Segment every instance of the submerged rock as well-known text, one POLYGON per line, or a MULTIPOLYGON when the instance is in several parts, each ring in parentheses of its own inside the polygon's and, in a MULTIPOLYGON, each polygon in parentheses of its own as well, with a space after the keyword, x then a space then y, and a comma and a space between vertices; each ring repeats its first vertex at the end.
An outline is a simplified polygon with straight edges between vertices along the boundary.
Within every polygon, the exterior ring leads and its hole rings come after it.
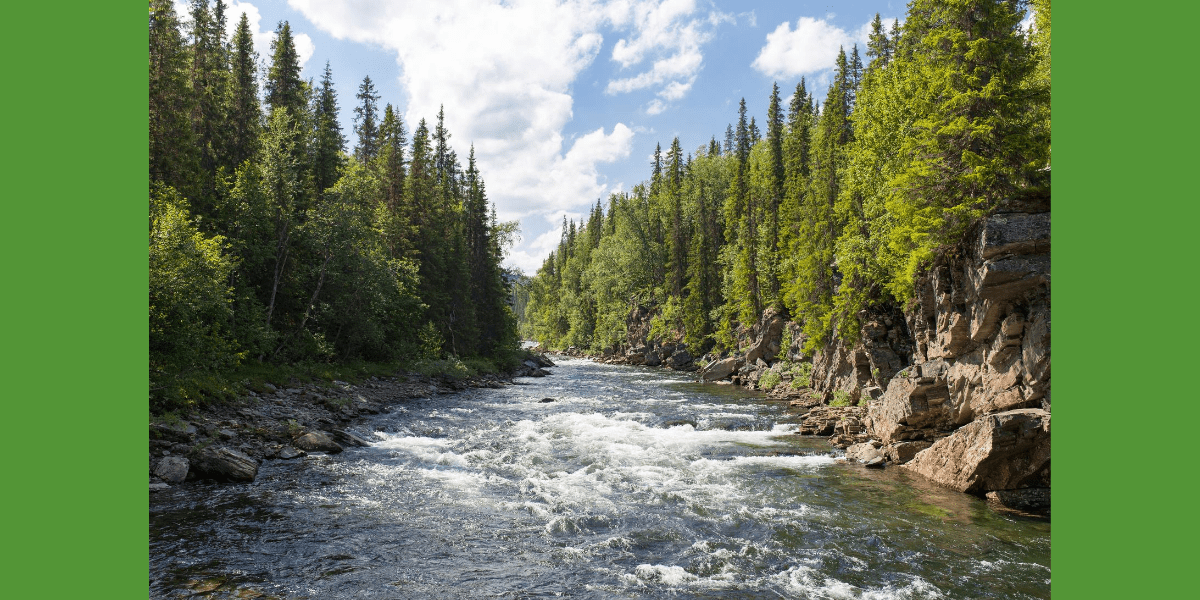
POLYGON ((311 431, 298 437, 293 443, 297 448, 311 452, 316 451, 334 454, 339 453, 343 451, 343 447, 332 439, 329 434, 321 431, 311 431))

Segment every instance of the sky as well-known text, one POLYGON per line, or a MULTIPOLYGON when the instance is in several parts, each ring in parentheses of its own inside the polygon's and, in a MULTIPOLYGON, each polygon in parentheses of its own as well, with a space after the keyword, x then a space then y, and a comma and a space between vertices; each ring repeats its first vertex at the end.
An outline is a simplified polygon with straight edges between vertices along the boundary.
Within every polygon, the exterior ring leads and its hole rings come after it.
MULTIPOLYGON (((501 221, 520 221, 520 236, 507 255, 505 265, 533 275, 559 241, 563 217, 580 221, 595 203, 647 179, 656 143, 666 149, 677 136, 684 150, 691 153, 715 136, 722 141, 726 125, 736 122, 739 101, 744 97, 749 114, 764 122, 773 83, 778 83, 785 104, 802 76, 819 100, 826 94, 839 47, 865 49, 870 22, 878 12, 886 25, 904 16, 905 3, 884 1, 738 2, 723 0, 419 0, 229 0, 230 34, 244 11, 248 15, 260 57, 260 86, 277 24, 288 21, 302 62, 302 77, 318 81, 328 61, 338 96, 341 124, 350 148, 354 147, 353 114, 359 84, 369 75, 385 104, 398 108, 410 133, 423 118, 432 128, 442 107, 452 147, 464 163, 473 144, 487 193, 501 221)), ((176 0, 176 11, 186 20, 186 4, 176 0)))

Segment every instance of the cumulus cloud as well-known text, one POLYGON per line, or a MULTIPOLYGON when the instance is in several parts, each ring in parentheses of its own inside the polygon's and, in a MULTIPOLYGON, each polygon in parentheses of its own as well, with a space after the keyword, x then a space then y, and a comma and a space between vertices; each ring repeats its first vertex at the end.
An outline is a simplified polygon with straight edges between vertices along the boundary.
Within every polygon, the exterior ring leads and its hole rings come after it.
POLYGON ((807 17, 800 17, 793 31, 789 22, 782 23, 772 32, 767 35, 766 43, 751 66, 766 75, 781 78, 791 78, 801 75, 810 75, 834 66, 839 49, 853 43, 852 35, 826 21, 807 17))
POLYGON ((619 39, 613 48, 611 59, 627 70, 651 59, 651 67, 635 75, 611 80, 606 87, 606 94, 617 94, 650 88, 657 89, 657 97, 646 108, 648 114, 656 114, 668 108, 666 102, 681 99, 692 88, 703 61, 701 47, 713 38, 713 28, 725 22, 734 22, 733 15, 713 11, 698 16, 695 0, 666 0, 662 2, 615 3, 609 7, 608 15, 614 24, 631 24, 634 30, 630 36, 619 39))
MULTIPOLYGON (((226 7, 226 37, 231 38, 235 33, 243 12, 246 14, 254 42, 254 48, 261 60, 269 64, 272 55, 271 44, 276 37, 275 26, 268 24, 268 30, 262 30, 262 17, 258 8, 251 3, 232 0, 226 7)), ((315 45, 310 36, 304 33, 298 33, 293 25, 293 37, 301 70, 315 53, 315 45)), ((185 24, 185 35, 191 19, 190 15, 191 7, 190 1, 174 0, 174 9, 181 22, 185 24)))
MULTIPOLYGON (((375 45, 393 52, 401 69, 400 82, 408 97, 404 115, 412 132, 423 117, 431 128, 442 105, 452 145, 462 157, 471 143, 500 220, 522 219, 525 229, 540 232, 548 221, 557 234, 555 220, 620 189, 621 182, 607 182, 596 166, 628 157, 636 131, 621 122, 569 139, 562 133, 573 115, 571 87, 578 75, 598 58, 603 42, 602 31, 615 30, 621 37, 614 46, 613 60, 633 73, 609 84, 614 94, 641 89, 656 90, 659 111, 688 93, 702 64, 701 45, 711 37, 710 29, 728 18, 718 13, 699 14, 694 0, 504 0, 449 0, 399 3, 386 0, 289 0, 289 5, 322 30, 337 38, 375 45)), ((511 251, 509 260, 530 273, 541 265, 543 236, 534 234, 511 251)))

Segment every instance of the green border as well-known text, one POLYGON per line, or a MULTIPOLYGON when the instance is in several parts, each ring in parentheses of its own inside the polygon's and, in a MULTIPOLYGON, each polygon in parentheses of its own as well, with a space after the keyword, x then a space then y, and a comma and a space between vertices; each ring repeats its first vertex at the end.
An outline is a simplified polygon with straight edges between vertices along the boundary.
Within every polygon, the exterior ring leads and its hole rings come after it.
POLYGON ((1053 575, 1055 598, 1180 598, 1194 567, 1196 484, 1191 426, 1198 417, 1194 358, 1196 287, 1197 192, 1190 180, 1195 172, 1196 108, 1193 31, 1199 12, 1192 2, 1144 5, 1073 2, 1060 6, 1055 51, 1056 73, 1054 99, 1056 202, 1054 221, 1057 317, 1056 358, 1058 424, 1055 435, 1053 575))
POLYGON ((3 100, 5 111, 4 214, 0 221, 0 244, 7 276, 0 302, 6 330, 3 347, 5 430, 3 437, 5 503, 4 596, 16 598, 132 598, 148 596, 148 498, 145 462, 147 333, 146 168, 147 35, 144 5, 125 3, 71 2, 49 6, 21 2, 7 7, 0 46, 10 72, 3 100))

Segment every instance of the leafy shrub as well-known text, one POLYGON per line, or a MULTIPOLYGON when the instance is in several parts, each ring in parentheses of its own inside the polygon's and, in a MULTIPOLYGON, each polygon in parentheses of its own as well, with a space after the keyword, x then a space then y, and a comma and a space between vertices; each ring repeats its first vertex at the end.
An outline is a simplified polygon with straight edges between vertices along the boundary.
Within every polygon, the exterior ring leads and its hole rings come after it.
POLYGON ((839 407, 850 405, 850 396, 845 390, 835 390, 833 393, 833 399, 830 403, 830 406, 839 407))
POLYGON ((791 384, 791 389, 801 389, 807 387, 811 387, 811 376, 813 369, 813 364, 805 362, 798 365, 792 371, 793 378, 791 384))
POLYGON ((781 376, 779 372, 773 369, 763 372, 760 376, 757 385, 760 389, 767 390, 772 389, 781 382, 781 376))

